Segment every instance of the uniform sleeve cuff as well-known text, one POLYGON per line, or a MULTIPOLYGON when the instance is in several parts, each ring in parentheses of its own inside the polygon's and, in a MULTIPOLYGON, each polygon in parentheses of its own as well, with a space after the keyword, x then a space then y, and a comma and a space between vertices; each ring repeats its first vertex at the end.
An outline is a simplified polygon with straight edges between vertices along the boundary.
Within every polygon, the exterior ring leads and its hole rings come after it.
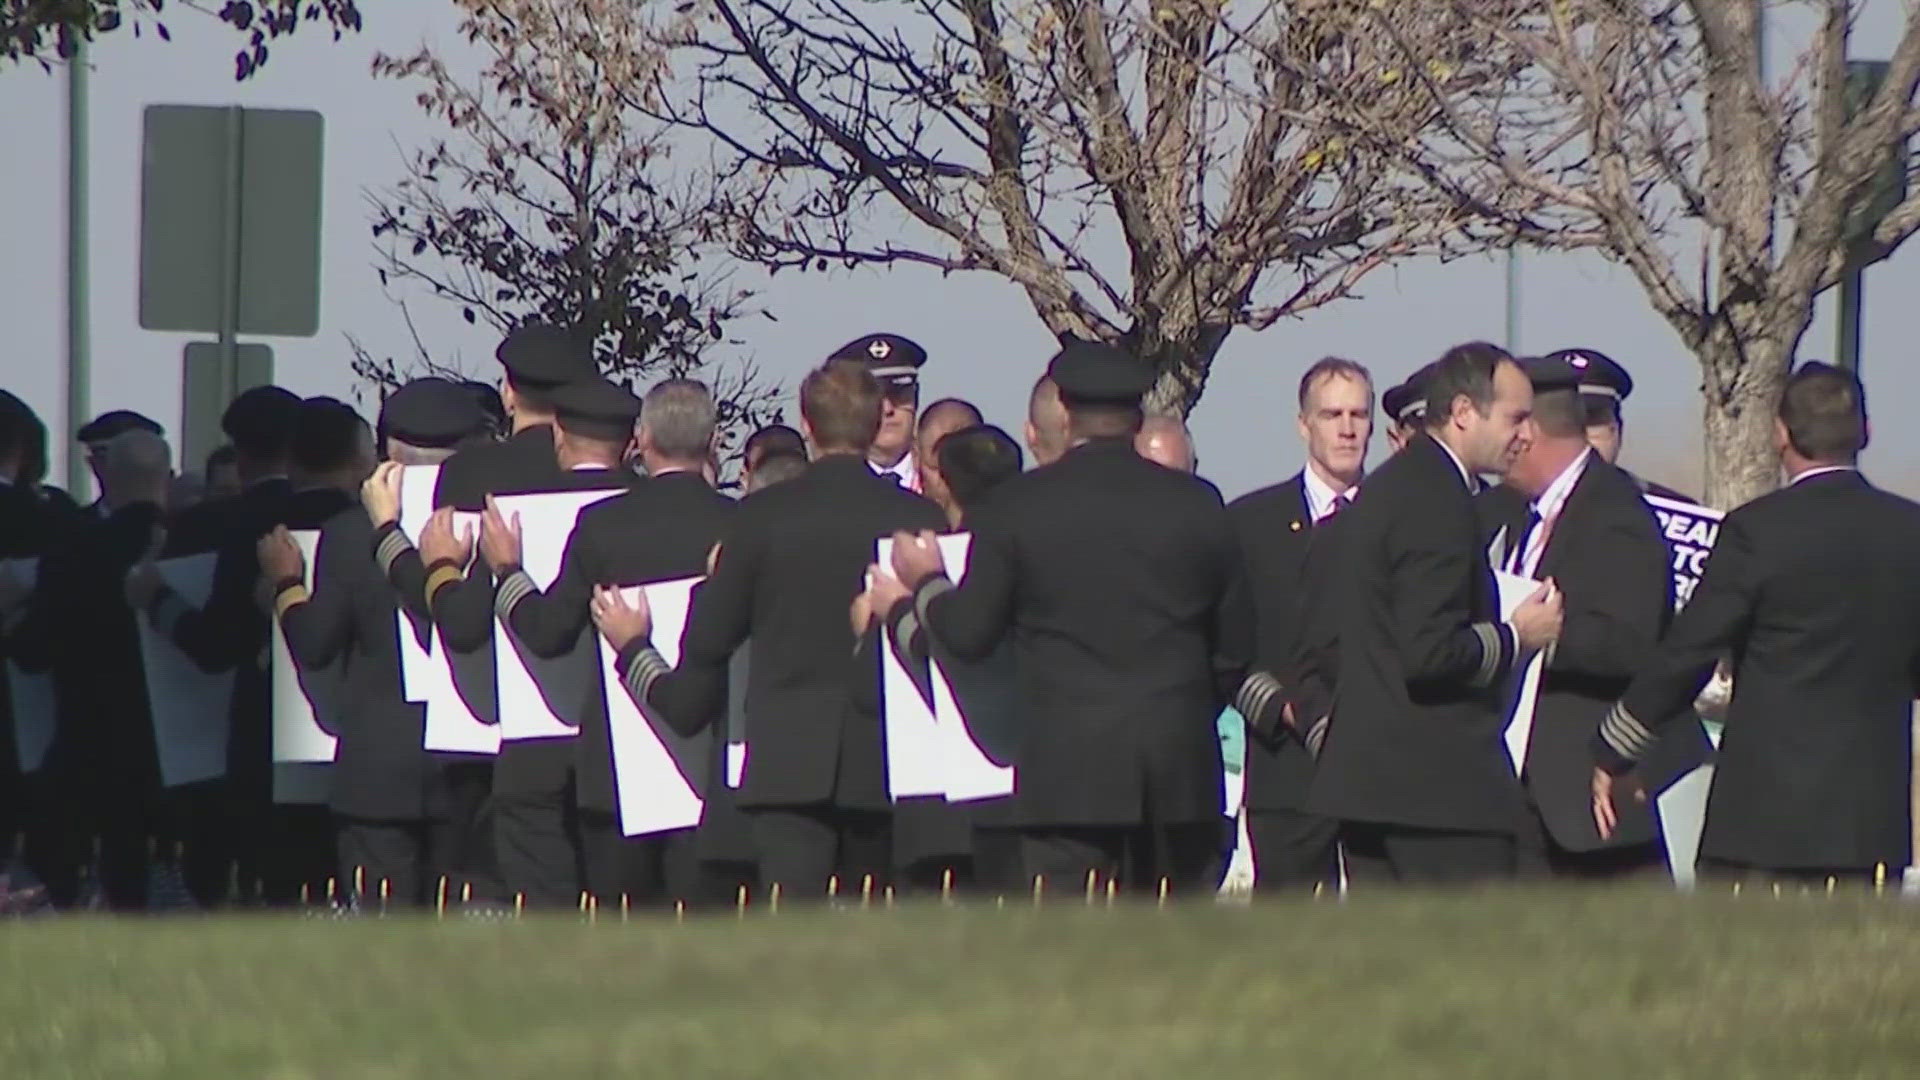
POLYGON ((658 681, 672 670, 663 657, 651 644, 649 640, 643 638, 631 643, 622 651, 620 668, 623 682, 635 703, 645 705, 652 689, 658 681))
POLYGON ((893 639, 903 648, 924 628, 912 597, 900 599, 883 617, 893 639))
POLYGON ((1633 716, 1622 701, 1614 705, 1603 718, 1596 735, 1595 748, 1597 761, 1604 770, 1616 774, 1627 771, 1650 750, 1656 741, 1656 735, 1633 716))
POLYGON ((396 523, 390 523, 376 530, 375 556, 383 576, 390 576, 395 562, 408 551, 412 549, 412 545, 396 523))
POLYGON ((1247 676, 1235 696, 1233 706, 1256 732, 1270 738, 1280 727, 1285 701, 1280 682, 1267 671, 1254 671, 1247 676))
POLYGON ((1313 757, 1317 758, 1321 752, 1329 727, 1330 717, 1323 716, 1312 724, 1304 736, 1304 741, 1308 750, 1313 757))
POLYGON ((923 581, 913 596, 913 612, 924 627, 932 624, 928 614, 929 604, 938 597, 954 590, 955 586, 952 581, 942 574, 934 574, 923 581))
POLYGON ((159 634, 170 639, 175 637, 180 620, 193 610, 178 594, 163 586, 158 593, 149 613, 151 624, 159 634))
POLYGON ((494 598, 494 610, 503 623, 510 622, 512 611, 525 598, 538 592, 538 588, 530 577, 522 570, 514 567, 501 581, 494 598))
POLYGON ((434 598, 441 589, 463 579, 463 573, 457 564, 450 560, 440 560, 431 567, 427 575, 424 592, 427 603, 430 607, 434 598))
POLYGON ((1480 659, 1475 671, 1469 680, 1470 685, 1479 688, 1489 687, 1499 680, 1511 665, 1517 648, 1517 637, 1511 625, 1506 623, 1481 622, 1473 624, 1471 628, 1478 642, 1480 659))
POLYGON ((276 617, 284 617, 290 609, 308 601, 311 596, 303 582, 296 581, 277 589, 274 599, 274 610, 276 617))

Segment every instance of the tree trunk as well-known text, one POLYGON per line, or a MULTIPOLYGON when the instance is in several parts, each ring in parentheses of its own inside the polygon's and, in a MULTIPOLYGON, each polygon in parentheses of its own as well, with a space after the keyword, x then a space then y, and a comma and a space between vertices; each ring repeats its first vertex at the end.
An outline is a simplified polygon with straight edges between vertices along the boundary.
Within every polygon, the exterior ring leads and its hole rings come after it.
POLYGON ((1165 323, 1137 330, 1122 344, 1153 365, 1158 375, 1144 402, 1147 413, 1185 418, 1201 396, 1212 364, 1231 327, 1223 321, 1217 324, 1176 328, 1165 323))
POLYGON ((1698 357, 1703 368, 1705 397, 1703 422, 1706 456, 1704 503, 1724 510, 1732 509, 1779 486, 1779 463, 1774 441, 1776 410, 1799 334, 1758 334, 1744 338, 1728 330, 1712 334, 1699 346, 1698 357))

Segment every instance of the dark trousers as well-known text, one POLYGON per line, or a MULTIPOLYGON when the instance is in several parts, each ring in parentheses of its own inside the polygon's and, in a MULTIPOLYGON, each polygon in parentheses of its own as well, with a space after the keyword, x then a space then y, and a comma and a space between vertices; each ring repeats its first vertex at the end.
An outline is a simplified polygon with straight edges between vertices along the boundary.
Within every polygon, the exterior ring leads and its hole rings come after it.
POLYGON ((357 896, 364 910, 379 910, 382 904, 395 909, 423 906, 428 900, 430 855, 427 825, 422 821, 383 821, 343 816, 336 818, 338 842, 338 870, 344 896, 357 896))
POLYGON ((1262 893, 1309 892, 1317 885, 1331 888, 1337 886, 1339 878, 1337 848, 1339 826, 1336 820, 1291 809, 1251 810, 1247 812, 1248 835, 1252 847, 1255 870, 1255 890, 1262 893))
POLYGON ((1031 885, 1022 880, 1021 833, 1013 828, 1001 826, 976 826, 974 830, 972 865, 975 891, 992 896, 1018 895, 1031 885))
POLYGON ((1020 832, 1021 875, 1027 887, 1053 894, 1077 895, 1087 889, 1090 878, 1096 894, 1102 894, 1111 880, 1120 890, 1139 895, 1157 895, 1163 880, 1170 895, 1210 893, 1218 888, 1222 864, 1219 852, 1221 824, 1216 821, 1139 826, 1023 828, 1020 832))
POLYGON ((540 908, 576 908, 583 889, 584 861, 571 781, 557 790, 495 794, 491 801, 496 857, 504 889, 509 895, 523 898, 526 906, 540 908))
POLYGON ((442 765, 430 780, 429 809, 430 849, 434 860, 431 887, 437 890, 444 879, 448 903, 456 903, 466 896, 482 901, 503 901, 510 898, 500 878, 493 830, 494 810, 490 801, 493 763, 460 761, 442 765))
POLYGON ((631 837, 623 835, 616 814, 581 810, 580 825, 587 889, 602 906, 617 904, 623 897, 634 907, 672 907, 676 901, 685 903, 689 908, 711 906, 726 898, 717 882, 709 881, 699 860, 694 828, 631 837))
MULTIPOLYGON (((1697 867, 1699 876, 1714 883, 1729 885, 1737 882, 1746 887, 1790 886, 1796 890, 1808 888, 1823 888, 1828 879, 1853 887, 1873 884, 1876 874, 1875 869, 1846 867, 1785 869, 1759 867, 1702 856, 1697 867)), ((1896 892, 1901 888, 1905 866, 1886 866, 1884 883, 1887 888, 1896 892)))
POLYGON ((889 882, 892 858, 891 815, 885 812, 824 806, 755 808, 748 810, 762 894, 779 884, 783 898, 797 902, 810 898, 825 898, 834 882, 841 899, 857 897, 868 887, 876 901, 889 882))
POLYGON ((1456 886, 1514 879, 1518 862, 1516 836, 1505 834, 1348 822, 1341 829, 1349 886, 1355 888, 1401 885, 1456 886))
POLYGON ((266 903, 280 905, 296 903, 303 899, 316 900, 324 898, 327 880, 335 876, 337 869, 338 828, 328 807, 317 805, 278 805, 271 808, 270 819, 272 846, 261 854, 260 864, 264 872, 262 896, 266 903))
POLYGON ((62 908, 98 902, 115 911, 146 910, 152 842, 137 812, 118 820, 90 821, 72 816, 49 824, 36 854, 30 852, 30 863, 43 880, 53 903, 62 908))
POLYGON ((1658 839, 1644 844, 1575 852, 1560 846, 1536 811, 1530 809, 1526 831, 1518 838, 1517 873, 1523 879, 1536 880, 1549 878, 1601 882, 1669 876, 1664 844, 1658 839))

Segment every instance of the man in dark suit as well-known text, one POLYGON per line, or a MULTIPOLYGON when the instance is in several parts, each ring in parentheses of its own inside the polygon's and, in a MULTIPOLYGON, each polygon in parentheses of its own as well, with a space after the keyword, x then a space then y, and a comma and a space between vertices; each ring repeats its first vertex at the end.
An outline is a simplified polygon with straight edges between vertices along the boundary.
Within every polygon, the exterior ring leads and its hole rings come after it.
MULTIPOLYGON (((968 531, 967 513, 980 507, 991 492, 1023 471, 1020 445, 1001 429, 988 425, 975 425, 952 432, 931 445, 920 464, 924 475, 935 481, 927 486, 949 498, 948 515, 954 532, 968 531)), ((939 668, 948 678, 971 735, 989 759, 1005 764, 1014 762, 1013 712, 1014 660, 1010 643, 1004 639, 983 662, 967 662, 942 649, 936 650, 939 668)), ((1008 826, 1011 798, 993 797, 966 802, 957 820, 970 834, 964 845, 970 855, 971 885, 981 893, 1002 896, 1025 889, 1020 873, 1019 834, 1008 826)), ((933 703, 934 645, 910 614, 912 605, 898 605, 885 629, 886 640, 930 708, 933 703)), ((855 632, 863 635, 873 628, 874 599, 870 591, 856 601, 854 619, 855 632)))
MULTIPOLYGON (((101 414, 80 427, 75 436, 82 448, 98 489, 104 494, 104 480, 101 467, 106 447, 120 435, 133 431, 142 431, 164 439, 166 434, 164 427, 147 416, 131 410, 116 409, 101 414)), ((84 508, 94 520, 103 520, 111 515, 112 507, 104 501, 104 495, 84 508)))
POLYGON ((1243 684, 1252 620, 1240 604, 1240 555, 1224 503, 1212 484, 1141 458, 1132 442, 1142 423, 1141 400, 1155 378, 1151 367, 1112 346, 1070 341, 1048 368, 1069 416, 1070 448, 1058 461, 1003 483, 971 518, 973 538, 965 578, 954 585, 931 536, 896 535, 892 568, 899 581, 875 594, 899 594, 888 610, 907 602, 935 642, 965 660, 982 661, 1009 639, 1017 661, 1020 744, 1012 821, 1020 829, 1024 872, 1076 892, 1090 877, 1149 892, 1162 882, 1179 891, 1214 888, 1224 783, 1216 717, 1243 684))
MULTIPOLYGON (((0 389, 0 560, 37 559, 47 550, 47 533, 53 517, 33 490, 20 480, 38 428, 31 407, 10 393, 0 389)), ((28 831, 33 822, 28 777, 21 772, 16 727, 6 664, 0 661, 0 844, 12 844, 14 837, 28 831)), ((8 608, 25 601, 26 587, 23 580, 16 579, 0 584, 0 617, 8 608)))
MULTIPOLYGON (((1307 450, 1307 466, 1291 479, 1238 498, 1229 507, 1241 545, 1255 618, 1255 655, 1265 667, 1288 671, 1303 632, 1301 599, 1308 584, 1303 572, 1318 528, 1349 505, 1357 495, 1372 427, 1373 396, 1370 372, 1350 360, 1330 356, 1311 365, 1300 381, 1298 426, 1307 450)), ((1298 731, 1288 728, 1268 733, 1252 732, 1247 744, 1245 807, 1255 863, 1256 890, 1275 891, 1337 882, 1335 846, 1337 822, 1304 810, 1313 760, 1298 731)))
MULTIPOLYGON (((588 715, 603 706, 603 699, 583 685, 562 686, 544 682, 534 673, 552 713, 573 729, 567 735, 503 739, 493 787, 494 828, 501 872, 509 888, 539 907, 573 905, 580 895, 586 868, 577 812, 581 762, 580 729, 598 727, 588 715)), ((640 480, 625 464, 639 403, 630 392, 596 375, 561 384, 546 394, 553 410, 556 471, 544 490, 617 492, 629 489, 640 480)), ((503 595, 501 577, 489 572, 490 559, 475 563, 472 537, 454 538, 451 509, 441 508, 421 533, 421 556, 430 570, 427 591, 435 621, 450 649, 491 638, 503 595), (485 636, 476 602, 487 600, 485 636)), ((573 659, 564 681, 586 680, 592 659, 571 647, 561 650, 573 659)), ((519 570, 517 539, 513 551, 495 550, 494 558, 513 556, 509 570, 519 570)), ((500 517, 493 495, 487 495, 485 513, 500 517)), ((496 521, 496 540, 504 536, 504 521, 496 521)), ((597 758, 589 771, 599 775, 597 758)), ((531 586, 523 573, 517 581, 531 586)))
MULTIPOLYGON (((257 555, 292 657, 303 673, 338 672, 342 690, 329 801, 337 832, 336 870, 356 905, 387 901, 400 906, 425 905, 436 880, 428 807, 432 762, 423 747, 424 706, 406 700, 400 682, 397 604, 372 556, 372 522, 352 497, 376 463, 371 429, 341 402, 309 402, 301 422, 296 452, 303 474, 330 477, 340 508, 321 528, 311 590, 305 585, 305 561, 284 528, 260 540, 257 555)), ((473 398, 452 383, 440 382, 448 410, 469 412, 469 425, 478 420, 473 398)), ((389 407, 380 425, 391 441, 404 441, 414 426, 389 407)), ((397 394, 387 401, 411 407, 414 398, 397 394)))
MULTIPOLYGON (((480 513, 490 495, 565 490, 572 482, 555 457, 553 391, 565 383, 598 377, 589 343, 563 328, 533 322, 508 333, 495 353, 504 371, 503 396, 514 432, 502 442, 472 442, 442 464, 433 495, 436 516, 422 532, 422 548, 417 552, 397 526, 397 502, 389 499, 375 522, 374 553, 421 641, 429 625, 439 630, 457 692, 478 720, 498 724, 494 658, 493 580, 488 572, 467 573, 473 541, 455 536, 452 512, 480 513)), ((443 753, 441 778, 450 815, 474 823, 468 845, 470 870, 478 891, 490 886, 495 862, 505 891, 525 893, 535 902, 569 906, 577 901, 579 852, 575 832, 563 825, 556 830, 548 814, 509 814, 505 834, 490 795, 551 792, 564 784, 574 762, 570 740, 535 740, 503 747, 496 760, 443 753)))
MULTIPOLYGON (((1671 616, 1672 600, 1667 551, 1652 513, 1630 475, 1606 462, 1588 445, 1577 385, 1579 371, 1561 357, 1522 360, 1534 387, 1533 436, 1500 485, 1481 496, 1482 524, 1502 555, 1502 569, 1520 576, 1553 581, 1565 599, 1562 631, 1545 656, 1521 774, 1535 827, 1523 848, 1523 869, 1577 876, 1614 876, 1659 869, 1664 857, 1652 815, 1644 805, 1633 806, 1612 839, 1599 837, 1591 815, 1591 735, 1599 719, 1651 655, 1671 616)), ((1677 724, 1661 760, 1690 756, 1689 768, 1703 757, 1704 733, 1696 723, 1690 734, 1677 724)))
POLYGON ((1864 875, 1879 867, 1899 868, 1911 863, 1911 709, 1920 662, 1920 506, 1873 487, 1854 466, 1869 437, 1862 388, 1852 372, 1808 362, 1791 376, 1779 404, 1774 438, 1789 484, 1728 513, 1699 584, 1666 639, 1603 720, 1594 740, 1593 811, 1601 836, 1618 828, 1621 803, 1646 796, 1633 783, 1616 780, 1650 751, 1660 730, 1687 712, 1722 654, 1735 656, 1734 688, 1710 793, 1700 854, 1703 866, 1722 872, 1806 879, 1864 875))
POLYGON ((171 475, 171 454, 163 438, 143 428, 130 428, 100 444, 92 459, 102 490, 100 513, 74 523, 44 555, 32 594, 8 617, 5 651, 27 672, 52 672, 60 719, 43 767, 48 854, 38 862, 56 904, 69 905, 81 897, 85 868, 95 867, 107 905, 120 910, 145 907, 149 848, 162 821, 159 766, 135 615, 126 604, 124 580, 131 567, 157 550, 163 535, 162 515, 171 475))
MULTIPOLYGON (((630 433, 638 416, 637 448, 648 478, 628 492, 585 508, 580 514, 551 587, 542 592, 519 567, 518 535, 491 510, 483 519, 482 549, 500 582, 495 611, 521 644, 541 657, 563 657, 584 642, 596 650, 589 609, 596 588, 640 585, 701 575, 735 503, 714 491, 701 471, 713 445, 717 413, 710 390, 698 382, 672 378, 653 387, 643 402, 628 399, 623 428, 630 433)), ((588 891, 610 904, 623 897, 641 905, 712 901, 715 891, 702 879, 697 837, 694 828, 629 837, 622 831, 614 772, 613 748, 597 660, 593 667, 593 702, 580 729, 577 792, 588 891)), ((722 760, 708 761, 699 786, 711 798, 723 797, 722 760)), ((570 424, 566 402, 589 382, 557 390, 563 426, 570 424)))
POLYGON ((857 653, 847 614, 880 538, 901 530, 937 530, 945 524, 940 508, 872 471, 867 452, 880 423, 882 389, 863 363, 833 360, 802 381, 799 409, 815 458, 804 474, 744 498, 728 527, 712 573, 694 596, 677 669, 670 671, 648 642, 648 614, 601 598, 594 614, 604 636, 619 650, 628 688, 678 729, 690 733, 712 722, 725 707, 727 671, 737 647, 752 637, 746 705, 749 750, 739 803, 750 815, 762 887, 780 885, 788 898, 822 896, 836 875, 851 889, 857 880, 885 881, 892 860, 881 726, 850 700, 858 682, 878 680, 877 652, 857 653))
POLYGON ((1368 478, 1364 494, 1346 514, 1337 694, 1306 809, 1340 820, 1350 882, 1465 882, 1513 874, 1525 803, 1502 739, 1507 717, 1501 687, 1522 660, 1557 636, 1561 611, 1560 598, 1546 585, 1503 622, 1496 585, 1473 510, 1478 473, 1504 473, 1525 441, 1531 409, 1532 387, 1520 367, 1498 347, 1476 342, 1449 350, 1427 375, 1427 430, 1368 478))
POLYGON ((889 333, 865 334, 834 351, 828 359, 865 363, 882 389, 882 422, 868 451, 868 460, 876 472, 919 494, 920 475, 915 460, 920 370, 928 357, 924 348, 906 337, 889 333))
POLYGON ((221 425, 235 452, 242 492, 231 499, 205 501, 170 517, 162 559, 216 552, 211 590, 204 606, 197 608, 169 589, 150 560, 141 564, 127 579, 128 602, 203 672, 235 672, 230 705, 226 776, 169 791, 169 800, 181 810, 186 831, 183 872, 188 889, 206 907, 226 899, 233 867, 243 894, 257 893, 269 903, 291 903, 298 898, 298 882, 281 873, 273 855, 280 846, 268 823, 276 812, 271 799, 270 686, 263 660, 271 629, 255 597, 260 575, 255 548, 259 539, 277 525, 312 529, 338 509, 330 498, 296 520, 288 515, 293 489, 288 477, 290 442, 303 408, 301 398, 276 385, 246 389, 223 412, 221 425))

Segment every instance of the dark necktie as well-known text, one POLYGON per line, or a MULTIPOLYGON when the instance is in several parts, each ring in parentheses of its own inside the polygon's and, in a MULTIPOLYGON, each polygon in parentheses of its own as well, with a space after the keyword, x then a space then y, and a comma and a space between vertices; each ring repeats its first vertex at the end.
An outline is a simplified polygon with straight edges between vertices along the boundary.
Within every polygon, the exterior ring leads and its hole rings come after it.
POLYGON ((888 470, 882 472, 881 475, 889 480, 897 486, 902 486, 902 477, 896 472, 888 470))
POLYGON ((1347 493, 1336 495, 1327 512, 1320 520, 1326 521, 1337 515, 1352 505, 1352 499, 1347 493))
POLYGON ((1530 508, 1523 528, 1519 534, 1515 545, 1512 549, 1509 560, 1509 571, 1518 574, 1523 572, 1525 557, 1532 534, 1540 526, 1542 519, 1537 511, 1530 508))

